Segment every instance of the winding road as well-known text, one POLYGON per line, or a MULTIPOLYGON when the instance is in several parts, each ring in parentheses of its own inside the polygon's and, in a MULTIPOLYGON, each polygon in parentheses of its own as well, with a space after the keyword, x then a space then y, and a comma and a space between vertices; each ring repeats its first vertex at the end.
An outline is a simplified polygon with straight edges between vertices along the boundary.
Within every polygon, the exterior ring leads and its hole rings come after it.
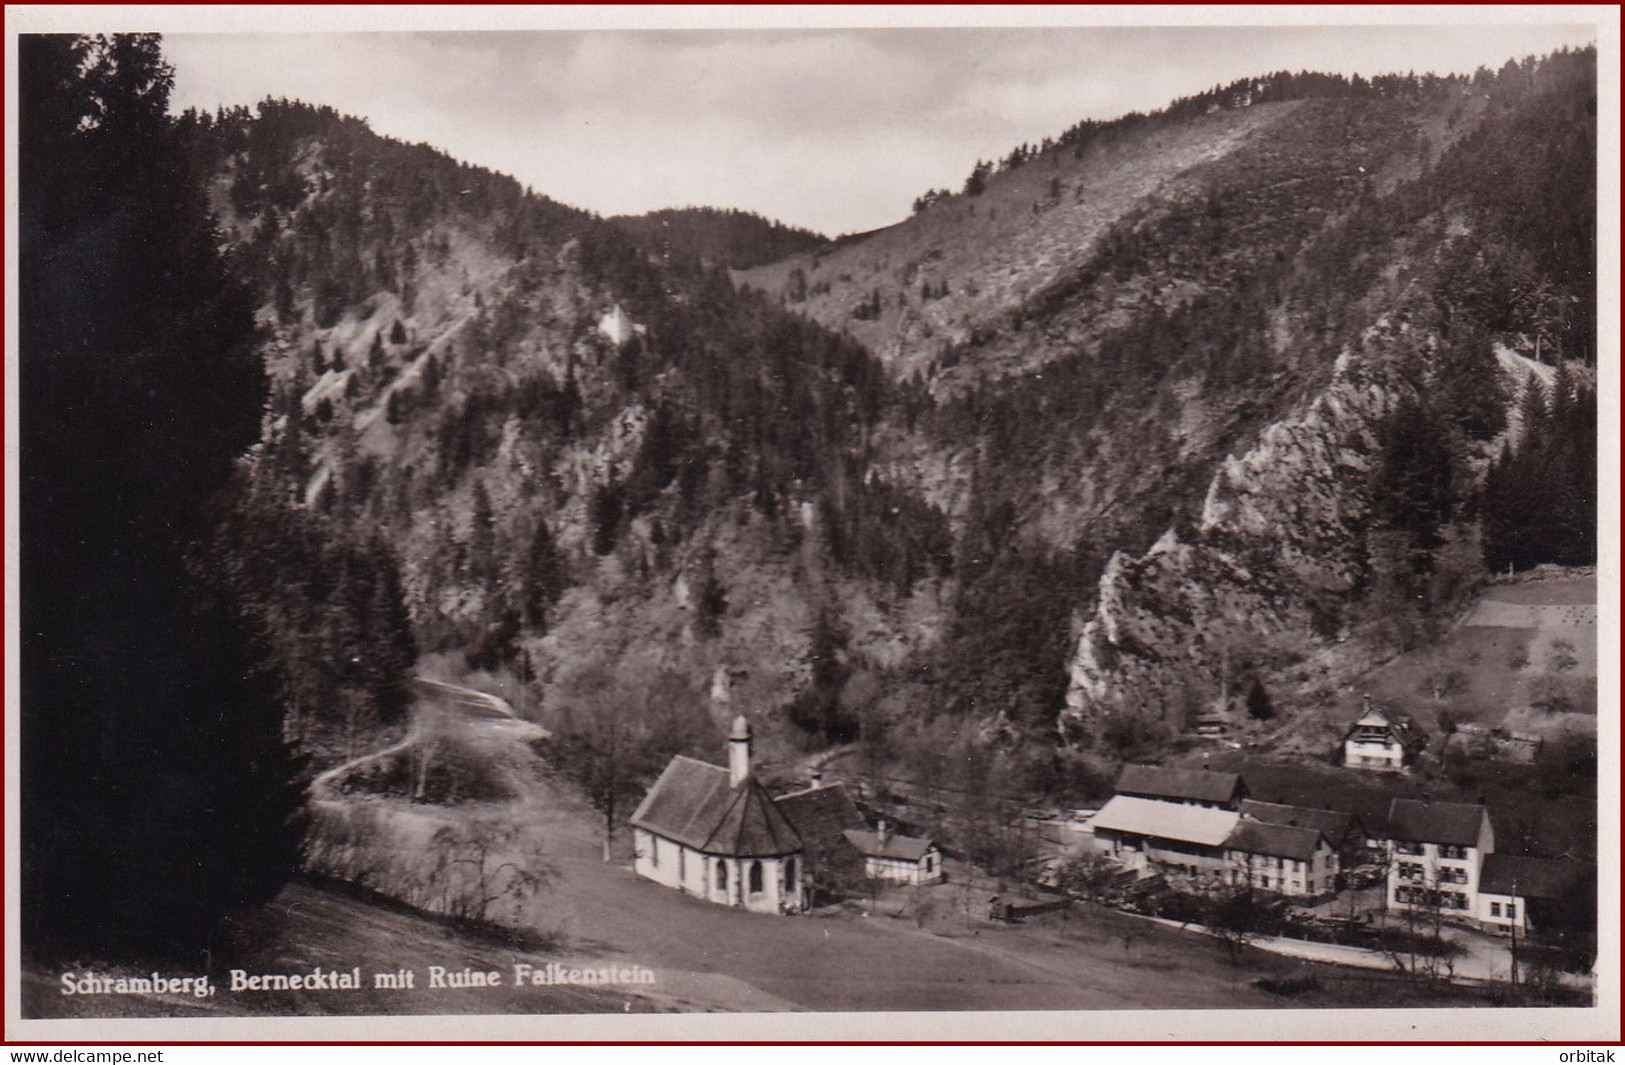
POLYGON ((312 779, 309 790, 310 801, 314 803, 335 803, 345 801, 334 793, 333 786, 338 779, 360 766, 389 757, 406 750, 422 740, 427 718, 451 710, 463 721, 486 730, 490 735, 499 731, 513 733, 502 738, 508 742, 548 738, 552 734, 540 725, 519 718, 505 699, 464 686, 421 676, 412 679, 418 697, 413 706, 411 723, 404 737, 392 744, 363 754, 322 771, 312 779))

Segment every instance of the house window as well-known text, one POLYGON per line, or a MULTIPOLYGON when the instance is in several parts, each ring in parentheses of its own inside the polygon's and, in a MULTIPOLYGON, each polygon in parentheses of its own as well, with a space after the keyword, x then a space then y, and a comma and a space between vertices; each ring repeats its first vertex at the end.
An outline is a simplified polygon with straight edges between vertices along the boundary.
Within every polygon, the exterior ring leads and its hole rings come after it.
POLYGON ((1400 841, 1396 843, 1395 848, 1398 853, 1408 855, 1421 855, 1423 851, 1422 845, 1418 843, 1407 841, 1400 841))
POLYGON ((728 867, 726 861, 718 861, 716 868, 716 885, 719 890, 726 890, 728 886, 728 867))
POLYGON ((760 893, 763 889, 763 876, 762 863, 758 860, 752 862, 749 871, 748 888, 751 893, 760 893))
POLYGON ((659 863, 660 842, 658 837, 651 837, 649 850, 650 862, 651 867, 658 867, 659 863))
POLYGON ((1494 918, 1498 918, 1502 916, 1501 912, 1502 908, 1500 902, 1491 902, 1490 907, 1490 916, 1494 918))
POLYGON ((934 857, 928 854, 924 859, 924 870, 927 875, 934 873, 934 857))
POLYGON ((1517 919, 1516 904, 1509 902, 1505 906, 1506 918, 1510 921, 1514 921, 1517 919))
POLYGON ((796 882, 796 861, 794 857, 787 859, 784 868, 784 872, 785 886, 787 890, 793 890, 796 882))

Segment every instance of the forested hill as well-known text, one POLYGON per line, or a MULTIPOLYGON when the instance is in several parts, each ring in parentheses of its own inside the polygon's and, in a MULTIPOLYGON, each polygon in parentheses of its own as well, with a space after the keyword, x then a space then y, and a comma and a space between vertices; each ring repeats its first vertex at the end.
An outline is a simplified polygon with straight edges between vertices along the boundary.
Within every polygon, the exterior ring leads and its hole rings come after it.
POLYGON ((1581 50, 1451 78, 1278 75, 1241 81, 1149 115, 1082 125, 972 169, 961 190, 924 193, 912 219, 876 234, 738 274, 800 313, 859 339, 900 380, 916 382, 934 398, 892 454, 893 469, 959 520, 977 566, 957 570, 956 660, 999 667, 964 671, 948 700, 980 692, 982 705, 1041 720, 1053 691, 989 677, 1049 677, 1053 652, 1027 633, 1073 633, 1066 728, 1077 742, 1152 750, 1196 705, 1264 679, 1316 701, 1361 661, 1319 662, 1324 642, 1363 632, 1379 645, 1414 640, 1490 566, 1593 558, 1595 294, 1595 53, 1581 50), (1521 400, 1538 430, 1518 432, 1521 400))
MULTIPOLYGON (((401 713, 400 668, 413 654, 466 653, 472 666, 530 677, 548 714, 589 698, 648 702, 656 689, 674 716, 704 717, 712 674, 753 664, 739 697, 780 710, 805 695, 813 668, 805 653, 819 626, 841 632, 857 618, 870 636, 908 643, 937 622, 888 616, 917 581, 943 577, 952 543, 942 514, 877 474, 871 463, 873 427, 897 420, 912 390, 891 385, 864 349, 765 300, 735 292, 724 270, 690 255, 654 256, 613 225, 525 193, 512 181, 373 134, 361 123, 315 107, 269 100, 256 111, 187 117, 182 124, 211 173, 212 203, 236 240, 239 267, 258 281, 272 395, 264 437, 221 552, 295 679, 296 734, 320 756, 335 756, 401 713), (267 587, 257 560, 273 559, 281 579, 267 587)), ((823 732, 823 704, 814 700, 777 726, 785 745, 823 732)))
POLYGON ((258 280, 274 396, 242 526, 230 540, 281 560, 280 593, 245 587, 298 679, 308 743, 331 752, 399 712, 396 665, 416 654, 467 653, 473 666, 531 678, 544 715, 602 700, 647 703, 652 690, 684 721, 661 734, 701 736, 712 678, 731 673, 777 752, 857 737, 885 750, 941 751, 944 736, 1004 735, 1017 749, 1042 750, 1060 719, 1071 739, 1104 750, 1153 750, 1193 692, 1268 683, 1294 689, 1326 641, 1363 631, 1396 601, 1437 617, 1522 539, 1529 493, 1561 493, 1565 526, 1514 560, 1585 557, 1593 474, 1572 456, 1594 419, 1588 237, 1594 152, 1594 56, 1567 52, 1464 79, 1261 79, 1145 116, 1077 130, 974 170, 961 193, 926 196, 910 222, 729 276, 723 262, 765 253, 777 230, 744 216, 684 211, 638 222, 597 220, 423 147, 394 143, 331 111, 285 102, 183 121, 243 269, 258 280), (1532 358, 1562 368, 1557 396, 1528 392, 1532 358), (340 651, 359 634, 377 645, 358 665, 340 651), (1540 433, 1504 430, 1522 404, 1540 433), (1251 632, 1256 655, 1224 652, 1251 632))
POLYGON ((728 268, 743 269, 776 261, 828 242, 828 238, 811 231, 764 218, 751 212, 734 209, 692 208, 663 209, 636 216, 615 216, 608 220, 623 229, 639 244, 656 249, 660 255, 685 254, 728 268))

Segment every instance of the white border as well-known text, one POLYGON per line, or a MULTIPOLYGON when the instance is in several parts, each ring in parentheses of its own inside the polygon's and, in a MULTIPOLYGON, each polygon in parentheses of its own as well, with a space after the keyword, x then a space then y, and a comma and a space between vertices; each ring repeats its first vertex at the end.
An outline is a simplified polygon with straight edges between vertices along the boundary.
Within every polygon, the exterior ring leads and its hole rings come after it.
MULTIPOLYGON (((6 670, 6 1033, 8 1040, 137 1042, 338 1040, 443 1041, 538 1040, 1072 1040, 1091 1041, 1270 1040, 1610 1041, 1619 1038, 1619 658, 1604 654, 1599 674, 1600 971, 1595 1009, 1134 1011, 669 1015, 322 1017, 122 1020, 21 1020, 19 987, 17 737, 18 686, 15 668, 6 670)), ((86 5, 8 7, 6 47, 6 144, 16 146, 16 36, 18 32, 130 31, 251 32, 402 30, 773 28, 914 26, 1187 25, 1454 25, 1590 23, 1599 27, 1599 396, 1605 399, 1598 428, 1603 492, 1599 554, 1599 633, 1619 634, 1619 83, 1619 10, 1614 6, 1430 7, 985 7, 648 7, 140 7, 86 5)), ((6 662, 17 663, 17 351, 14 331, 7 328, 5 370, 6 662)), ((6 153, 7 323, 16 322, 16 156, 6 153)))

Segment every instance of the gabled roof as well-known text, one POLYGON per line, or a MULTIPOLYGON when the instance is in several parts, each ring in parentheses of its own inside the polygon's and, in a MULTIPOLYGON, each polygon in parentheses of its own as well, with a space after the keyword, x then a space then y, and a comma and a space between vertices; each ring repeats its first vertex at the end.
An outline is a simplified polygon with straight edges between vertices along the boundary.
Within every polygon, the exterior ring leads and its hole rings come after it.
POLYGON ((1172 803, 1118 794, 1107 802, 1088 824, 1097 831, 1103 830, 1217 847, 1224 843, 1241 817, 1234 811, 1172 803))
POLYGON ((882 858, 913 862, 918 862, 935 844, 927 838, 891 835, 883 844, 877 833, 865 830, 849 829, 842 834, 865 858, 882 858))
POLYGON ((1395 799, 1390 802, 1385 833, 1387 839, 1461 846, 1477 846, 1483 821, 1488 815, 1483 805, 1406 799, 1395 799))
POLYGON ((729 770, 683 756, 674 757, 633 815, 630 824, 705 853, 736 857, 766 857, 798 853, 804 848, 800 836, 766 791, 750 776, 739 787, 729 787, 729 770))
POLYGON ((1518 896, 1523 898, 1556 901, 1564 899, 1581 886, 1594 874, 1594 867, 1582 862, 1544 859, 1491 853, 1485 857, 1480 877, 1479 890, 1486 893, 1518 896))
POLYGON ((1127 765, 1122 770, 1116 786, 1117 794, 1142 797, 1229 803, 1247 791, 1238 774, 1203 770, 1178 769, 1151 765, 1127 765))
POLYGON ((1244 817, 1268 824, 1319 830, 1332 845, 1338 846, 1347 841, 1351 832, 1361 825, 1353 813, 1257 801, 1248 799, 1239 803, 1239 811, 1244 817))
POLYGON ((1237 824, 1225 844, 1227 849, 1242 851, 1249 854, 1296 859, 1301 861, 1310 859, 1325 837, 1318 829, 1287 826, 1242 819, 1237 824))
POLYGON ((1403 711, 1385 708, 1370 708, 1345 731, 1345 740, 1361 729, 1382 729, 1388 731, 1403 747, 1427 743, 1426 735, 1409 715, 1403 711))
POLYGON ((824 845, 839 839, 844 831, 850 829, 863 830, 867 828, 866 819, 841 784, 830 784, 780 796, 775 801, 777 806, 786 816, 807 846, 824 845))

